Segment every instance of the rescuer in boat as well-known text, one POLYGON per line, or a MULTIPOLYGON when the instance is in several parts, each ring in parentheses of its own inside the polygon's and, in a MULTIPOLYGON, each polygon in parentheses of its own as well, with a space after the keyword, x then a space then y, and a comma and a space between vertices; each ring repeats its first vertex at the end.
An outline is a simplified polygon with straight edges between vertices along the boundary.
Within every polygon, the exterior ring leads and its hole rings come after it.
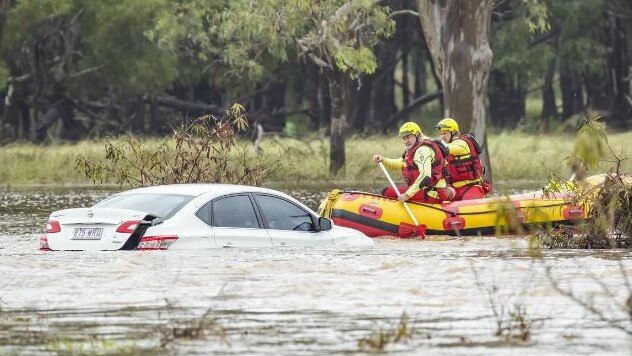
POLYGON ((451 118, 444 118, 435 126, 449 150, 449 155, 446 156, 448 174, 446 178, 448 182, 454 189, 456 193, 454 200, 465 200, 483 198, 491 191, 490 185, 483 181, 482 177, 484 170, 479 155, 482 151, 480 146, 472 135, 460 133, 458 123, 451 118))
POLYGON ((413 122, 405 122, 399 130, 398 137, 402 138, 406 149, 401 158, 389 159, 377 154, 372 157, 373 164, 383 163, 387 169, 396 170, 401 170, 408 187, 397 187, 400 193, 399 197, 392 187, 385 188, 383 195, 387 197, 397 198, 401 201, 411 201, 427 203, 439 203, 453 199, 455 194, 454 188, 448 187, 444 178, 445 158, 449 153, 445 145, 440 140, 431 140, 423 134, 419 125, 413 122))

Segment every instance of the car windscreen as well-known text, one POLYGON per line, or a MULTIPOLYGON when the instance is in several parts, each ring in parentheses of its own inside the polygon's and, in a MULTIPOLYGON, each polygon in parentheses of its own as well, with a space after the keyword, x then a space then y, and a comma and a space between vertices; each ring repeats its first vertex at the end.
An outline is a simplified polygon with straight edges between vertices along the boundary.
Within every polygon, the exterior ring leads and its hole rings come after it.
POLYGON ((137 193, 135 194, 123 194, 113 196, 94 205, 94 207, 105 208, 114 208, 136 210, 146 212, 152 215, 166 219, 171 217, 185 205, 195 197, 193 196, 176 194, 154 193, 137 193))

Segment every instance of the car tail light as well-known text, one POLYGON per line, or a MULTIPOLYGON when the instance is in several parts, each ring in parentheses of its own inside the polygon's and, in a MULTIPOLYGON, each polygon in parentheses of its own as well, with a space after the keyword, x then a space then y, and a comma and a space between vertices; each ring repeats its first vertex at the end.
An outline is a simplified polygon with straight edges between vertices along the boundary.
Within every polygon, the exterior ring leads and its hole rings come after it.
POLYGON ((61 227, 59 222, 55 220, 49 220, 46 224, 46 233, 57 233, 61 231, 61 227))
POLYGON ((134 220, 130 221, 126 221, 121 224, 116 230, 116 232, 123 233, 133 233, 138 226, 140 222, 139 220, 134 220))
POLYGON ((172 243, 178 239, 178 236, 145 236, 141 238, 141 239, 136 249, 139 250, 167 250, 172 243))
POLYGON ((47 236, 42 236, 40 239, 40 250, 43 251, 51 251, 51 250, 48 244, 47 236))

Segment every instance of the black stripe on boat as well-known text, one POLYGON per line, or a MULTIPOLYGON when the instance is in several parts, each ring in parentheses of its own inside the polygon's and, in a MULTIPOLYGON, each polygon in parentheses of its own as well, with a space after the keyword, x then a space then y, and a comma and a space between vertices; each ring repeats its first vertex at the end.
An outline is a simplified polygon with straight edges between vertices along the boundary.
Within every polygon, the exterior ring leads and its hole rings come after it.
POLYGON ((373 219, 341 209, 333 209, 331 215, 332 218, 339 218, 354 222, 360 224, 392 233, 395 235, 397 235, 399 231, 398 225, 396 225, 373 219))

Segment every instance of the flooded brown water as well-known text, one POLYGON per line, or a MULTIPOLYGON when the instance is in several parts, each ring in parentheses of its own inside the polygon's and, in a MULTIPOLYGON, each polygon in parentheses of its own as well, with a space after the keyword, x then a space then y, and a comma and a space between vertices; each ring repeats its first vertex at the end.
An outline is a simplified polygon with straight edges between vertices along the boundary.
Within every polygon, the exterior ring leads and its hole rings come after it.
MULTIPOLYGON (((632 277, 632 253, 625 251, 544 251, 536 258, 523 237, 502 238, 486 237, 464 238, 435 237, 425 240, 377 239, 378 245, 370 249, 222 249, 202 251, 118 252, 38 252, 38 241, 49 213, 60 208, 88 206, 112 193, 106 190, 66 189, 37 189, 13 191, 0 190, 0 354, 118 353, 318 355, 363 353, 379 347, 368 340, 387 340, 382 349, 393 354, 437 354, 504 355, 515 352, 527 354, 630 354, 632 349, 631 324, 622 304, 629 295, 625 275, 632 277), (552 280, 601 311, 602 319, 554 289, 552 280), (394 334, 398 330, 406 336, 394 343, 394 334)), ((325 191, 283 189, 315 208, 325 191)))

